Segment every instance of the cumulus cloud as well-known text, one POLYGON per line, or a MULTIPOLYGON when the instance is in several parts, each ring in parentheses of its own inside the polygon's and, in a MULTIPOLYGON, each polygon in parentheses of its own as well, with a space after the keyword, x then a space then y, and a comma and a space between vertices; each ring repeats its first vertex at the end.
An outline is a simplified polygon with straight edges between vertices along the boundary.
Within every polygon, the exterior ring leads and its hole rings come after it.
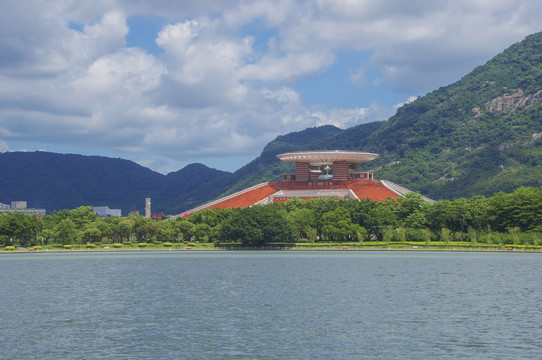
POLYGON ((406 101, 402 102, 399 103, 393 106, 393 109, 396 110, 403 106, 403 105, 408 104, 414 101, 419 97, 416 96, 410 96, 406 101))
MULTIPOLYGON (((360 89, 389 87, 408 102, 423 93, 456 80, 509 45, 540 29, 538 15, 542 10, 542 4, 526 0, 494 1, 451 0, 425 1, 278 0, 221 1, 215 0, 187 1, 99 0, 90 2, 21 0, 4 4, 0 21, 0 151, 10 150, 10 144, 20 141, 36 144, 36 148, 54 149, 54 144, 99 149, 164 170, 169 166, 196 161, 205 162, 205 158, 256 156, 268 141, 279 135, 317 125, 330 124, 345 128, 366 122, 386 119, 400 106, 370 98, 348 108, 307 106, 306 94, 294 86, 299 79, 324 75, 345 51, 371 53, 355 72, 350 70, 343 81, 360 89), (131 32, 128 19, 134 15, 161 17, 164 26, 153 36, 162 53, 157 54, 136 46, 128 47, 126 38, 131 32), (369 69, 378 69, 376 80, 369 69)), ((329 92, 340 92, 344 89, 330 88, 329 92)))
POLYGON ((0 141, 0 152, 6 152, 10 150, 10 147, 9 146, 5 141, 1 140, 0 141))

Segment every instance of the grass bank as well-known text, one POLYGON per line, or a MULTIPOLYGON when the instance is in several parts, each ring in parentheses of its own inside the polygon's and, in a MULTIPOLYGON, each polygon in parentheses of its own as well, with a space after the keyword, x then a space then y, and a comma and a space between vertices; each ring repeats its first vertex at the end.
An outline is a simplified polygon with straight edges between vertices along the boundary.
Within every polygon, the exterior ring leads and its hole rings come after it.
POLYGON ((12 246, 0 247, 0 253, 63 252, 87 252, 92 251, 96 252, 119 251, 179 251, 212 250, 218 251, 231 250, 290 250, 295 251, 312 250, 347 251, 396 250, 425 251, 429 250, 448 251, 510 251, 533 252, 542 252, 542 246, 538 245, 506 244, 494 244, 463 242, 385 242, 376 241, 372 242, 323 242, 309 243, 305 242, 297 243, 270 243, 263 247, 247 247, 241 243, 145 243, 103 244, 99 243, 89 244, 75 244, 71 245, 53 244, 24 248, 12 246))

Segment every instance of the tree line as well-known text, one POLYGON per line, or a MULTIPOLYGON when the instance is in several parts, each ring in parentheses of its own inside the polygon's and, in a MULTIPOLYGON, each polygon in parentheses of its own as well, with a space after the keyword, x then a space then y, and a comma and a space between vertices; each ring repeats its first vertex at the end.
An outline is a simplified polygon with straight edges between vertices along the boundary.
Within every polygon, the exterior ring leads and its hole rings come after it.
POLYGON ((79 244, 103 242, 108 243, 184 242, 188 241, 226 243, 238 243, 248 246, 263 246, 271 243, 312 242, 354 242, 373 241, 392 242, 469 241, 473 243, 542 245, 542 187, 521 187, 510 193, 500 192, 491 197, 478 196, 451 200, 441 200, 434 203, 427 202, 417 193, 410 193, 396 199, 389 198, 383 202, 323 198, 306 200, 294 198, 286 202, 246 208, 208 209, 184 218, 156 221, 139 216, 123 218, 115 217, 99 218, 89 206, 56 212, 39 218, 35 216, 16 213, 0 214, 0 246, 14 245, 23 247, 52 244, 79 244))

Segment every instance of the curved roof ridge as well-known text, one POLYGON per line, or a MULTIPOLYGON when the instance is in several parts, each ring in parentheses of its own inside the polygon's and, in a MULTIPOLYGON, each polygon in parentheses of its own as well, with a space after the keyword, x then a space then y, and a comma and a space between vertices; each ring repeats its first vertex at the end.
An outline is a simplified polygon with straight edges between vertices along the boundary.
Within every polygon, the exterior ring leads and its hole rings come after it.
MULTIPOLYGON (((399 196, 402 196, 413 191, 403 187, 397 184, 387 180, 379 180, 382 185, 399 196)), ((434 200, 429 198, 422 195, 421 194, 422 199, 428 202, 433 203, 436 201, 434 200)))
POLYGON ((265 186, 269 184, 269 182, 264 182, 237 192, 207 203, 187 211, 183 214, 179 214, 171 217, 170 219, 173 219, 197 212, 213 206, 225 201, 236 197, 265 186))

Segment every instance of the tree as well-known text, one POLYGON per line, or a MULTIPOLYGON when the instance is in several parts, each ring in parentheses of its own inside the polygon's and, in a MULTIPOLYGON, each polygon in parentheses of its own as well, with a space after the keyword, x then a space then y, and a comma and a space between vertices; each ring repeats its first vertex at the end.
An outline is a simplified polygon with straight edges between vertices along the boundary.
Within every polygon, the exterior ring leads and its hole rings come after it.
POLYGON ((395 206, 395 211, 399 220, 405 220, 411 215, 419 213, 424 214, 425 210, 429 203, 424 200, 419 193, 415 192, 410 192, 396 199, 397 206, 395 206))
POLYGON ((204 223, 201 223, 196 225, 194 232, 194 236, 197 241, 204 241, 206 236, 208 240, 210 233, 211 235, 212 227, 204 223))
POLYGON ((344 208, 338 208, 334 210, 326 213, 322 217, 322 235, 331 240, 340 241, 357 240, 367 234, 366 230, 358 225, 353 223, 350 214, 348 210, 344 208))
POLYGON ((75 225, 77 229, 82 229, 86 225, 93 222, 98 218, 96 214, 93 210, 92 206, 82 206, 69 211, 69 217, 75 225))
POLYGON ((118 235, 122 241, 126 241, 130 240, 130 236, 132 235, 132 229, 133 221, 131 220, 124 220, 118 223, 117 232, 118 235))
POLYGON ((33 215, 25 215, 21 213, 8 213, 0 215, 0 235, 3 235, 9 238, 14 238, 19 241, 21 246, 25 247, 30 240, 34 240, 42 228, 41 222, 33 215))
POLYGON ((448 227, 451 222, 451 202, 448 200, 440 200, 428 207, 426 219, 427 219, 427 224, 432 231, 436 232, 440 232, 441 228, 448 227))
MULTIPOLYGON (((300 238, 308 238, 309 234, 312 229, 316 230, 316 216, 314 210, 309 208, 298 208, 296 207, 293 211, 289 212, 287 216, 288 219, 292 225, 297 237, 300 238)), ((291 200, 287 202, 288 204, 291 200)))
POLYGON ((63 220, 57 225, 55 229, 56 237, 62 244, 72 244, 76 238, 77 232, 75 225, 72 220, 68 218, 63 220))
POLYGON ((389 246, 389 242, 392 241, 395 233, 393 227, 388 225, 388 226, 385 227, 383 231, 383 240, 386 244, 386 246, 389 246))
POLYGON ((133 232, 136 237, 138 242, 146 242, 150 240, 154 237, 160 236, 162 229, 161 225, 153 220, 142 217, 137 217, 133 225, 133 232))
POLYGON ((255 206, 247 208, 236 209, 222 224, 221 235, 224 240, 241 241, 244 245, 253 246, 262 246, 271 242, 288 242, 294 240, 295 234, 291 225, 287 220, 285 215, 275 203, 267 206, 255 206))
POLYGON ((424 228, 427 224, 427 220, 426 217, 423 212, 419 211, 416 211, 407 216, 404 222, 404 223, 407 228, 420 229, 424 228))
POLYGON ((372 201, 368 199, 364 199, 355 203, 351 211, 352 221, 353 222, 366 229, 368 234, 369 238, 377 237, 382 239, 384 231, 387 226, 395 227, 397 224, 397 217, 394 210, 396 203, 384 203, 372 201))
POLYGON ((97 242, 101 239, 102 233, 97 227, 88 226, 83 230, 82 235, 82 240, 86 242, 97 242))
POLYGON ((522 187, 515 190, 513 193, 507 194, 500 192, 488 200, 488 205, 487 216, 492 228, 498 231, 503 232, 509 228, 518 227, 524 231, 529 230, 542 230, 542 188, 522 187))
POLYGON ((175 242, 179 240, 178 239, 180 235, 180 230, 175 221, 168 221, 162 223, 163 231, 163 237, 169 241, 175 242))
POLYGON ((444 241, 448 247, 449 244, 450 238, 450 230, 446 228, 442 228, 441 231, 440 235, 440 239, 443 243, 444 241))
POLYGON ((175 220, 175 224, 178 229, 179 233, 181 236, 182 240, 187 241, 191 240, 191 236, 192 237, 195 230, 195 225, 191 222, 187 220, 183 219, 179 220, 175 220))

